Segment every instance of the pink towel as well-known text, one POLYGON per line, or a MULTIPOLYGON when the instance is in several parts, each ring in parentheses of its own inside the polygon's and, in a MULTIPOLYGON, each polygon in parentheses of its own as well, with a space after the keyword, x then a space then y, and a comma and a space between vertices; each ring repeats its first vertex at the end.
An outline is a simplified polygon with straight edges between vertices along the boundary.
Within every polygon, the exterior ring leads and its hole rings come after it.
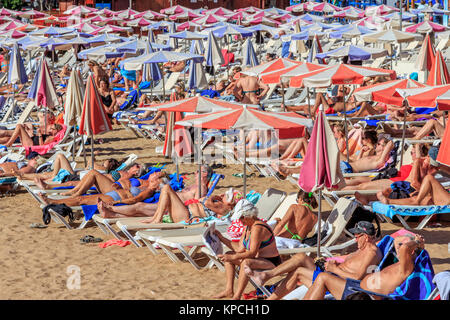
POLYGON ((124 247, 130 244, 131 244, 131 242, 127 240, 112 239, 100 244, 99 245, 100 248, 105 248, 113 245, 117 245, 121 247, 124 247))
POLYGON ((55 140, 50 143, 42 145, 37 146, 33 146, 26 148, 26 152, 27 156, 31 151, 34 151, 41 155, 44 155, 60 142, 63 138, 66 132, 67 127, 66 125, 62 125, 63 129, 58 132, 55 136, 55 140))

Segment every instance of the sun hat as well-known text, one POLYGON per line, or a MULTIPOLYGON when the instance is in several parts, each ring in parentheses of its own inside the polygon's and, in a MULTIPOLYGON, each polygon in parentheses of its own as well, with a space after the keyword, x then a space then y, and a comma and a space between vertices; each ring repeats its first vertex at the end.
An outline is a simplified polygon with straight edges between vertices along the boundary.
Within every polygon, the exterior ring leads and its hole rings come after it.
POLYGON ((232 217, 231 216, 231 220, 236 220, 241 218, 242 217, 253 217, 257 218, 258 214, 258 210, 257 209, 253 203, 246 199, 242 199, 237 202, 237 203, 234 209, 234 213, 232 217))

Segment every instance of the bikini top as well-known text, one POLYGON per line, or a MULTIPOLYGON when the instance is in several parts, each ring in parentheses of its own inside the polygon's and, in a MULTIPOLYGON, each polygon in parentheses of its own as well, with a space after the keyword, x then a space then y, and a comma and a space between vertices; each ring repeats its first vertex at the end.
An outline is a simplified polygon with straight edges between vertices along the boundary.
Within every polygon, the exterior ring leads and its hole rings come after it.
MULTIPOLYGON (((141 185, 140 180, 135 178, 131 178, 129 179, 131 187, 130 189, 131 191, 131 188, 136 187, 142 186, 141 185)), ((120 182, 118 181, 116 181, 115 184, 116 184, 120 187, 123 188, 120 182)))
MULTIPOLYGON (((267 240, 261 241, 259 248, 260 249, 261 249, 268 246, 273 242, 275 241, 275 238, 273 232, 271 228, 264 224, 262 224, 258 223, 254 225, 259 225, 264 227, 271 232, 271 235, 267 240)), ((248 251, 250 247, 250 237, 247 241, 246 239, 248 228, 247 226, 245 233, 243 243, 244 246, 248 251)))

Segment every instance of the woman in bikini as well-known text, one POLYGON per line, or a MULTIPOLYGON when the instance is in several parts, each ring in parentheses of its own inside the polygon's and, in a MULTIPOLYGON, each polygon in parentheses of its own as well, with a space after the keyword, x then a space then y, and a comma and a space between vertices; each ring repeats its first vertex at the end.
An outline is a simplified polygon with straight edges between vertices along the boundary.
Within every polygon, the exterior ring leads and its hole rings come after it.
POLYGON ((145 186, 140 185, 136 186, 131 185, 128 189, 123 186, 116 183, 109 184, 109 188, 102 190, 107 192, 96 194, 70 197, 62 199, 50 199, 40 192, 38 195, 45 204, 65 204, 69 206, 92 205, 96 205, 100 201, 112 205, 121 203, 128 204, 132 204, 137 202, 141 202, 150 197, 159 189, 160 185, 163 181, 164 173, 160 172, 151 174, 148 180, 148 184, 145 186))
POLYGON ((301 190, 297 193, 297 204, 291 205, 282 219, 278 218, 276 219, 277 223, 273 231, 276 236, 294 239, 296 240, 303 241, 307 236, 317 222, 317 216, 312 212, 317 206, 316 200, 312 194, 301 190))
POLYGON ((226 238, 216 230, 216 234, 222 243, 232 250, 217 256, 224 262, 226 273, 226 286, 225 290, 213 298, 231 298, 234 300, 239 300, 249 280, 245 270, 249 268, 263 270, 272 269, 282 263, 281 258, 277 249, 274 234, 270 226, 258 219, 258 210, 252 203, 245 199, 241 199, 235 207, 235 213, 240 213, 240 219, 242 223, 246 228, 238 244, 226 238), (240 266, 237 290, 234 291, 235 266, 240 266))
POLYGON ((60 124, 53 124, 48 126, 47 134, 44 134, 38 131, 35 135, 32 129, 30 131, 30 127, 24 124, 17 124, 15 130, 4 130, 8 132, 0 139, 0 143, 8 147, 12 146, 15 143, 19 143, 26 147, 37 146, 47 144, 53 142, 56 136, 63 128, 60 124))
POLYGON ((116 102, 116 99, 114 91, 110 88, 108 79, 103 77, 100 81, 99 93, 104 107, 109 116, 110 115, 119 110, 119 107, 116 102))

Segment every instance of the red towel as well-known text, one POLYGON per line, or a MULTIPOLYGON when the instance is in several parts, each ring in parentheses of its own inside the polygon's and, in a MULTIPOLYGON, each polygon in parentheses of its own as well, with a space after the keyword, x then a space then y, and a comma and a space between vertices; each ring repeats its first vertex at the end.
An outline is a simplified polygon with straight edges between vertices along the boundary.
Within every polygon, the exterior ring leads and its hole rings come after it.
POLYGON ((222 49, 221 51, 225 61, 223 65, 221 66, 226 66, 230 63, 233 63, 234 61, 234 57, 235 57, 233 53, 227 51, 229 50, 226 49, 222 49))
POLYGON ((100 248, 105 248, 113 245, 117 245, 121 247, 124 247, 130 244, 131 244, 131 242, 127 240, 112 239, 100 244, 99 245, 100 248))

